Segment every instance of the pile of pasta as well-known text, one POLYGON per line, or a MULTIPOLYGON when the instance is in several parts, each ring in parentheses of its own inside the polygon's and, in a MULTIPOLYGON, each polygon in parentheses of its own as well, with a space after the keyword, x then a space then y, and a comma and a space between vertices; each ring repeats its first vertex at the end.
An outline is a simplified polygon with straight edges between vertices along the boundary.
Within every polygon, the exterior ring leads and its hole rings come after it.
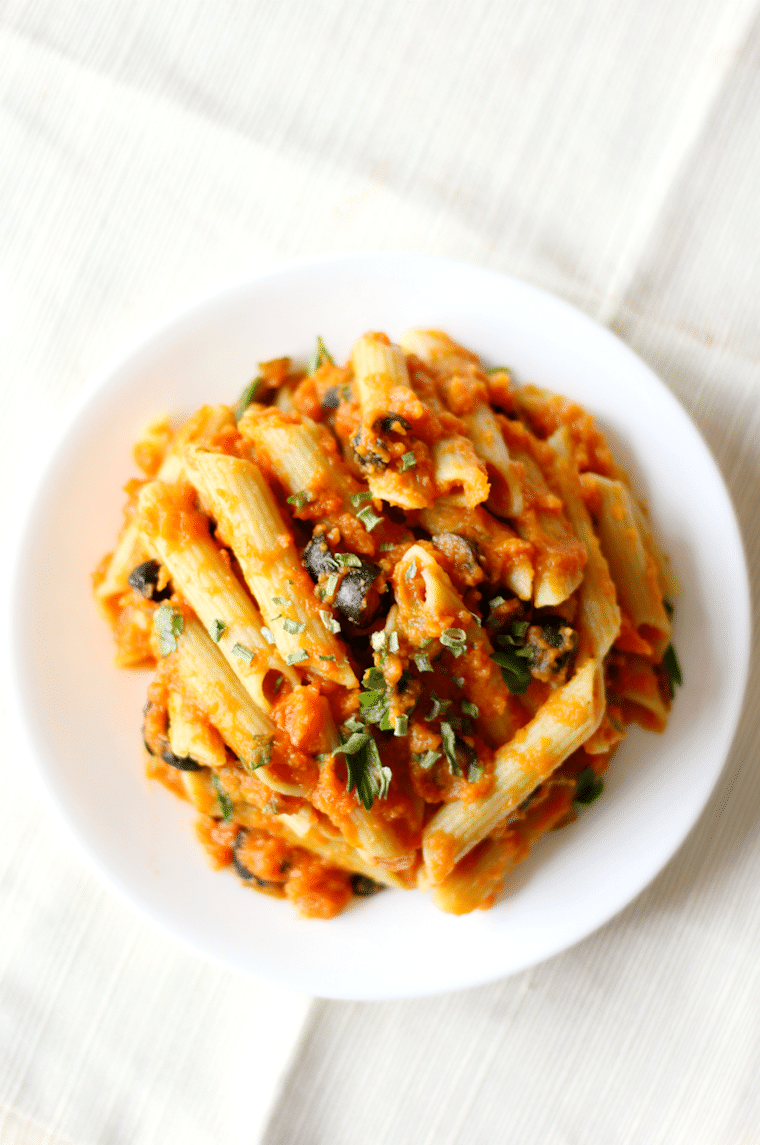
POLYGON ((541 835, 574 819, 602 790, 602 775, 631 722, 662 731, 680 673, 670 637, 674 581, 647 519, 591 416, 577 404, 530 385, 517 385, 506 368, 486 369, 475 355, 440 331, 412 330, 395 345, 381 332, 359 337, 345 366, 335 364, 321 340, 305 370, 285 358, 264 362, 236 406, 203 406, 175 431, 166 416, 150 423, 134 449, 143 477, 128 483, 125 522, 116 547, 94 573, 95 594, 113 628, 120 667, 154 666, 142 728, 149 774, 198 808, 198 833, 215 865, 232 867, 246 884, 292 901, 305 916, 329 918, 352 899, 384 887, 429 889, 438 908, 458 914, 492 906, 508 874, 541 835))

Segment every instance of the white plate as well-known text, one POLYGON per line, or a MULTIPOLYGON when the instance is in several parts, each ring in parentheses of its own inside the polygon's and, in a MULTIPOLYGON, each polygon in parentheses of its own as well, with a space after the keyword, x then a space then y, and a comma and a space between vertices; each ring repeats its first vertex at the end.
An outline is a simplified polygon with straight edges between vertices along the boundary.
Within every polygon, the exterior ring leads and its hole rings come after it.
POLYGON ((740 534, 722 479, 699 433, 666 387, 615 337, 557 298, 492 271, 419 255, 363 254, 319 258, 285 265, 218 290, 168 317, 104 370, 80 401, 40 480, 20 545, 12 595, 11 648, 17 707, 31 752, 53 804, 102 878, 144 916, 196 952, 235 970, 322 996, 367 999, 417 995, 466 987, 513 973, 560 951, 590 933, 632 900, 670 859, 701 812, 722 768, 738 719, 748 666, 749 594, 740 534), (330 922, 300 920, 289 904, 252 893, 227 872, 212 872, 193 834, 193 809, 143 777, 140 728, 146 676, 114 669, 110 636, 90 596, 90 571, 112 544, 121 519, 122 484, 134 473, 130 446, 148 418, 165 410, 182 417, 204 402, 233 402, 262 359, 310 353, 317 333, 340 361, 358 335, 372 328, 397 337, 411 326, 440 326, 490 363, 511 365, 519 377, 574 397, 595 413, 646 497, 683 589, 674 626, 685 682, 663 736, 633 730, 612 765, 603 795, 574 825, 539 844, 495 909, 460 918, 440 914, 420 892, 387 892, 356 904, 330 922))

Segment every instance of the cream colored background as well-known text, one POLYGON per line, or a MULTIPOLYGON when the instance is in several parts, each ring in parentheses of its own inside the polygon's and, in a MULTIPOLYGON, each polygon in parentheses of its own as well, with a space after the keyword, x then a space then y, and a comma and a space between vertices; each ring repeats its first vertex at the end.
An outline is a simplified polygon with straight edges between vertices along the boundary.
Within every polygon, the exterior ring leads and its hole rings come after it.
MULTIPOLYGON (((289 255, 341 249, 412 249, 460 257, 504 270, 557 292, 618 332, 658 372, 689 409, 716 455, 736 501, 757 590, 760 551, 760 4, 751 0, 135 0, 0 0, 0 513, 12 528, 20 471, 34 463, 34 433, 54 427, 92 371, 145 323, 211 282, 289 255)), ((489 1145, 496 1140, 531 1145, 758 1145, 760 1141, 760 829, 758 686, 753 682, 736 743, 712 802, 680 853, 650 888, 599 933, 552 961, 504 982, 448 997, 396 1003, 311 1003, 208 967, 149 930, 99 886, 29 793, 23 757, 6 735, 0 807, 0 1141, 9 1145, 199 1145, 264 1142, 268 1145, 489 1145)))

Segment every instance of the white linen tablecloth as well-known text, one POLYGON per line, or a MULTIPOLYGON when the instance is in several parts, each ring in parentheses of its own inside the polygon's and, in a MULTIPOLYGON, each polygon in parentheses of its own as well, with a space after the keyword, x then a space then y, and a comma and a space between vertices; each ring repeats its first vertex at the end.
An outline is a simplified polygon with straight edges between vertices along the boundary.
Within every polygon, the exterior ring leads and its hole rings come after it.
MULTIPOLYGON (((714 452, 735 498, 757 591, 760 555, 760 8, 759 0, 361 0, 0 0, 0 510, 8 532, 16 515, 19 477, 33 462, 37 437, 55 425, 95 367, 144 324, 207 284, 283 257, 328 250, 411 249, 457 257, 498 268, 557 292, 617 332, 653 367, 689 409, 714 452)), ((715 796, 681 851, 649 889, 597 934, 552 961, 497 984, 440 998, 390 1003, 314 1002, 208 966, 152 931, 101 888, 29 792, 23 754, 8 731, 0 769, 0 1140, 5 1145, 199 1145, 264 1142, 268 1145, 477 1145, 501 1141, 533 1145, 757 1145, 760 1141, 760 791, 757 716, 760 693, 754 674, 736 741, 715 796)))

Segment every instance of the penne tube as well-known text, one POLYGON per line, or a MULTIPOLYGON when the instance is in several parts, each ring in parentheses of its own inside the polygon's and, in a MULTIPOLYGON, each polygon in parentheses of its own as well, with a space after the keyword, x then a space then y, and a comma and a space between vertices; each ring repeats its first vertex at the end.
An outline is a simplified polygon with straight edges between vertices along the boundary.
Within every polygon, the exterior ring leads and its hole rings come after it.
POLYGON ((224 656, 256 704, 266 711, 272 706, 264 691, 265 679, 269 671, 285 677, 294 688, 299 682, 296 672, 286 664, 278 651, 262 632, 262 620, 255 605, 228 565, 209 533, 207 519, 190 505, 182 494, 158 481, 144 487, 139 497, 137 521, 150 551, 168 570, 175 588, 189 604, 208 632, 212 634, 224 656))
POLYGON ((183 786, 189 802, 202 814, 211 816, 215 818, 221 818, 223 813, 219 800, 219 796, 212 779, 212 771, 205 767, 198 771, 184 771, 180 773, 183 786))
POLYGON ((521 538, 503 522, 497 520, 481 506, 471 509, 463 509, 455 505, 447 498, 439 498, 433 505, 423 510, 420 516, 420 522, 425 530, 434 536, 449 532, 456 534, 474 543, 480 552, 490 581, 494 584, 504 584, 521 599, 526 601, 531 599, 534 579, 533 546, 521 538))
MULTIPOLYGON (((226 431, 234 430, 235 423, 231 410, 226 405, 204 406, 189 418, 175 435, 156 475, 157 479, 166 483, 175 483, 182 473, 182 451, 189 442, 211 444, 226 431)), ((133 569, 148 557, 138 524, 132 516, 126 523, 102 580, 95 590, 96 599, 103 605, 110 599, 128 590, 128 577, 133 569)))
POLYGON ((374 429, 384 420, 396 415, 395 424, 400 432, 404 432, 404 427, 398 417, 408 424, 411 419, 416 420, 424 416, 424 408, 411 387, 404 352, 399 346, 392 345, 383 335, 366 334, 353 345, 351 359, 363 424, 369 429, 374 429))
POLYGON ((605 657, 620 632, 621 618, 615 586, 594 530, 590 515, 583 499, 579 475, 573 462, 569 431, 566 427, 555 432, 548 442, 558 455, 554 471, 555 481, 563 500, 567 514, 578 538, 586 549, 587 562, 579 592, 579 654, 582 658, 588 656, 601 660, 605 657))
POLYGON ((304 493, 324 506, 330 503, 331 517, 345 512, 355 516, 357 511, 350 498, 364 489, 352 475, 338 453, 334 439, 330 433, 309 418, 296 415, 285 417, 271 409, 251 407, 241 419, 239 429, 243 436, 254 443, 257 455, 263 454, 269 467, 289 495, 304 493))
POLYGON ((490 489, 488 508, 497 515, 511 518, 518 517, 524 510, 524 499, 520 480, 507 448, 498 422, 490 406, 482 401, 477 403, 471 413, 462 415, 470 434, 475 451, 487 467, 490 489))
POLYGON ((190 446, 184 457, 187 475, 216 520, 221 535, 235 553, 248 586, 257 602, 267 626, 285 663, 347 687, 357 687, 358 683, 346 657, 345 647, 332 630, 332 620, 315 595, 310 577, 304 569, 289 530, 283 520, 274 497, 259 470, 253 463, 233 456, 206 452, 190 446))
POLYGON ((477 804, 448 803, 435 813, 423 832, 423 859, 431 884, 441 883, 461 859, 478 843, 492 832, 542 782, 597 729, 604 712, 604 686, 600 661, 588 660, 568 683, 557 689, 540 709, 536 716, 496 752, 494 783, 491 793, 477 804))
POLYGON ((258 829, 266 829, 296 846, 301 846, 318 855, 335 866, 361 874, 384 886, 400 889, 409 889, 415 885, 416 872, 406 870, 397 872, 375 865, 357 849, 351 846, 339 835, 329 835, 320 823, 309 825, 305 831, 300 823, 294 829, 292 822, 295 817, 291 815, 262 816, 261 812, 246 805, 235 804, 235 819, 243 825, 258 829))
POLYGON ((633 499, 629 489, 621 482, 608 479, 595 474, 593 480, 599 495, 598 531, 600 543, 619 593, 621 605, 629 615, 635 627, 645 626, 657 633, 657 639, 650 641, 661 658, 671 639, 671 624, 663 603, 663 594, 655 562, 647 551, 638 528, 633 499))
POLYGON ((512 830, 499 839, 486 839, 466 855, 442 882, 432 887, 432 900, 436 907, 444 912, 459 915, 478 909, 488 909, 493 903, 504 882, 506 875, 527 856, 529 848, 517 830, 512 830))
POLYGON ((493 648, 485 628, 477 624, 447 574, 425 548, 416 544, 408 549, 394 571, 395 594, 398 607, 396 622, 399 630, 413 647, 427 640, 439 639, 449 630, 457 630, 465 633, 462 653, 456 657, 457 673, 464 680, 463 689, 467 698, 477 706, 485 725, 498 718, 508 739, 520 724, 517 703, 504 682, 500 668, 490 658, 493 648))
MULTIPOLYGON (((167 703, 169 720, 168 735, 171 752, 181 760, 189 757, 197 763, 206 767, 219 768, 226 765, 227 758, 223 739, 215 727, 206 720, 195 706, 188 703, 181 693, 171 689, 167 703)), ((187 775, 195 773, 186 771, 187 775)))
POLYGON ((472 442, 459 434, 434 442, 432 453, 435 485, 438 496, 445 495, 451 504, 472 508, 487 500, 490 489, 486 467, 477 454, 472 442))
POLYGON ((281 781, 261 760, 267 757, 267 745, 271 744, 275 734, 275 727, 269 717, 254 704, 222 654, 195 617, 184 616, 182 633, 176 636, 176 665, 181 687, 204 713, 247 770, 254 769, 258 778, 276 791, 290 795, 304 795, 301 787, 281 781))

